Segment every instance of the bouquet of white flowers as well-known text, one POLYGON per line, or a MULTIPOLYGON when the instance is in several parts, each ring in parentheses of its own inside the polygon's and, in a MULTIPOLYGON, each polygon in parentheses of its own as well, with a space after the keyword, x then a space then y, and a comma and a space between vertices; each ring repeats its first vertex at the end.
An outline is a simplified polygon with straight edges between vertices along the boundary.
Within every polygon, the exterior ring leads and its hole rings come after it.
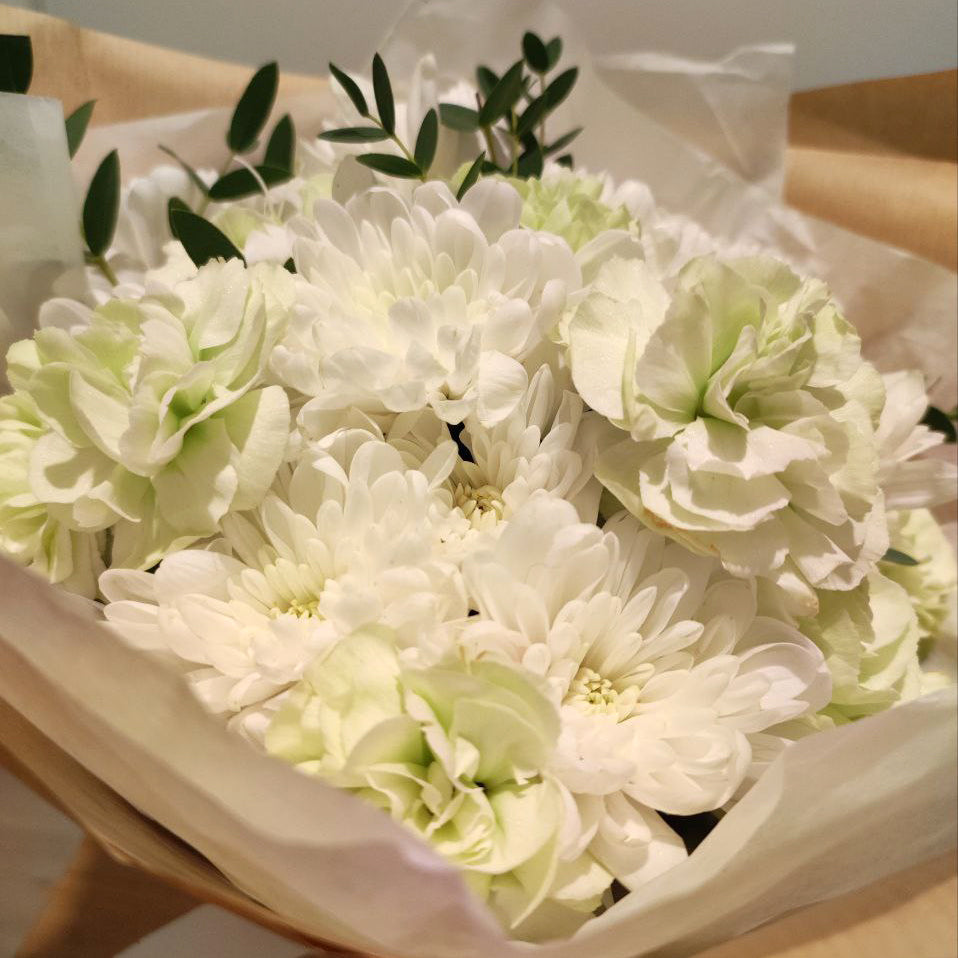
MULTIPOLYGON (((909 786, 946 779, 952 693, 934 655, 954 642, 956 573, 952 550, 929 509, 955 497, 955 468, 925 452, 955 435, 951 418, 928 403, 921 372, 878 372, 829 287, 748 241, 734 246, 657 207, 644 184, 573 169, 574 131, 552 129, 578 75, 562 64, 562 42, 527 32, 514 65, 451 83, 427 57, 399 100, 380 56, 366 81, 331 67, 341 111, 300 140, 288 114, 263 135, 277 89, 275 63, 256 71, 228 124, 226 163, 215 173, 182 157, 123 188, 116 151, 99 165, 82 210, 88 292, 43 303, 38 329, 7 352, 8 395, 0 399, 0 550, 62 590, 60 599, 5 561, 4 696, 63 743, 99 740, 114 754, 88 760, 89 768, 304 931, 378 954, 525 954, 506 941, 566 938, 624 956, 660 945, 677 896, 718 868, 750 879, 752 923, 791 903, 782 882, 838 845, 797 852, 808 831, 780 832, 824 781, 817 761, 846 762, 865 812, 888 800, 897 815, 909 786), (76 696, 47 715, 29 696, 74 669, 76 696), (756 909, 763 849, 779 835, 783 851, 767 861, 768 910, 756 909), (882 783, 887 760, 910 754, 915 774, 882 783), (623 930, 644 909, 647 939, 623 930), (396 883, 421 881, 414 909, 396 883), (359 923, 370 898, 378 915, 359 923)), ((915 805, 928 842, 943 840, 950 818, 930 824, 942 792, 915 805)), ((735 908, 719 894, 686 932, 696 934, 735 908)), ((67 120, 71 148, 82 138, 91 107, 67 120)), ((821 818, 845 823, 846 806, 821 818)))

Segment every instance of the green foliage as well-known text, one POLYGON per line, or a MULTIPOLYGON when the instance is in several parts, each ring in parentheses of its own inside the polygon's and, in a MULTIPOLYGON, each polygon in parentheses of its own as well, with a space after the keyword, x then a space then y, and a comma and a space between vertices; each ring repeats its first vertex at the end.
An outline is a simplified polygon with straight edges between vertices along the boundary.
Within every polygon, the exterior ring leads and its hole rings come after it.
POLYGON ((395 108, 393 95, 388 73, 383 60, 377 52, 374 57, 372 67, 372 75, 375 99, 380 122, 383 128, 391 135, 395 134, 395 108))
POLYGON ((278 67, 276 62, 271 62, 258 69, 248 84, 235 108, 227 135, 227 144, 233 153, 244 153, 253 149, 272 109, 278 86, 278 67))
POLYGON ((945 442, 954 443, 958 437, 956 430, 954 412, 951 416, 935 406, 929 406, 922 422, 932 430, 942 433, 945 438, 945 442))
POLYGON ((23 94, 28 92, 32 78, 33 66, 32 44, 29 36, 22 35, 0 34, 0 92, 18 93, 23 94))
POLYGON ((65 121, 66 132, 69 154, 71 158, 75 155, 83 139, 95 106, 96 100, 90 100, 80 106, 67 117, 65 121))
POLYGON ((117 221, 120 197, 120 165, 117 151, 113 150, 101 162, 90 183, 82 210, 82 228, 87 248, 92 257, 99 258, 105 254, 112 241, 117 221))
POLYGON ((319 134, 317 138, 332 142, 355 143, 377 142, 390 139, 389 134, 379 126, 373 127, 350 127, 324 131, 319 134))
POLYGON ((358 162, 372 169, 390 176, 401 178, 421 178, 421 172, 419 166, 413 161, 393 154, 372 153, 357 156, 358 162))
POLYGON ((330 72, 345 92, 361 116, 365 118, 369 116, 369 110, 367 102, 359 87, 355 81, 331 62, 327 65, 329 65, 330 72))
POLYGON ((189 257, 197 267, 201 267, 210 260, 218 258, 225 259, 237 258, 246 263, 242 254, 228 238, 215 226, 201 216, 185 208, 170 206, 169 211, 172 231, 182 244, 189 257))
POLYGON ((435 157, 438 140, 438 118, 435 109, 430 109, 426 114, 420 127, 414 150, 414 160, 419 169, 423 174, 427 173, 435 157))
POLYGON ((896 549, 889 548, 882 558, 882 561, 889 562, 905 566, 916 566, 919 564, 917 560, 910 556, 896 549))

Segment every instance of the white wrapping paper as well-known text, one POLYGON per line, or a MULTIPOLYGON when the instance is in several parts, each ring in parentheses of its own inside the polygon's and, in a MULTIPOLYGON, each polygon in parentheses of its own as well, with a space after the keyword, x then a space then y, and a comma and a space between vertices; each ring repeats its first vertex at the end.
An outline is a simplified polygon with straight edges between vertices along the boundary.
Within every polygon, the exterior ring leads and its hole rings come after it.
MULTIPOLYGON (((69 158, 61 104, 57 100, 0 92, 0 274, 0 355, 4 355, 11 342, 29 335, 35 326, 38 308, 57 283, 64 293, 82 294, 82 243, 79 226, 79 205, 70 175, 69 158)), ((0 368, 0 393, 6 382, 5 373, 0 368)))
MULTIPOLYGON (((71 755, 137 808, 191 844, 242 888, 302 932, 377 955, 414 958, 679 956, 749 928, 790 909, 847 891, 945 850, 956 842, 955 800, 956 698, 953 688, 855 724, 804 740, 778 759, 688 861, 586 925, 571 941, 534 945, 508 942, 485 908, 470 895, 454 870, 382 813, 252 750, 205 715, 177 677, 125 647, 63 593, 0 559, 0 695, 71 755)), ((721 64, 679 79, 712 107, 718 130, 727 118, 724 146, 692 145, 637 109, 650 67, 661 77, 676 65, 645 56, 613 60, 615 93, 574 42, 575 29, 564 15, 546 6, 497 0, 472 5, 458 0, 414 6, 384 51, 396 77, 425 50, 435 50, 440 67, 453 75, 480 61, 499 68, 514 56, 518 37, 528 27, 566 39, 567 61, 583 68, 579 85, 555 123, 561 129, 581 122, 588 130, 574 150, 581 165, 647 181, 663 205, 692 216, 714 234, 754 239, 783 250, 799 267, 827 278, 864 334, 869 355, 885 368, 918 365, 933 378, 937 402, 955 403, 955 277, 939 267, 784 209, 773 196, 780 178, 783 120, 768 105, 781 97, 784 50, 764 50, 764 69, 734 83, 736 104, 721 101, 721 64), (747 116, 749 102, 765 104, 746 139, 729 117, 747 116), (714 158, 735 150, 748 182, 714 158)), ((196 165, 218 165, 227 110, 92 130, 80 156, 79 178, 85 183, 102 154, 119 145, 125 176, 144 172, 162 160, 157 141, 183 150, 196 165)), ((316 127, 332 105, 325 91, 292 104, 301 132, 316 127)))
POLYGON ((176 676, 123 645, 65 594, 5 560, 0 560, 0 590, 7 599, 0 610, 0 694, 45 734, 135 806, 195 847, 239 886, 304 932, 370 952, 400 958, 504 958, 532 953, 547 958, 630 958, 641 955, 677 955, 746 929, 791 908, 847 891, 949 848, 955 841, 955 689, 950 689, 849 726, 803 740, 775 762, 757 785, 719 824, 694 855, 645 890, 630 895, 567 942, 539 945, 510 943, 450 867, 380 811, 253 750, 208 717, 176 676))

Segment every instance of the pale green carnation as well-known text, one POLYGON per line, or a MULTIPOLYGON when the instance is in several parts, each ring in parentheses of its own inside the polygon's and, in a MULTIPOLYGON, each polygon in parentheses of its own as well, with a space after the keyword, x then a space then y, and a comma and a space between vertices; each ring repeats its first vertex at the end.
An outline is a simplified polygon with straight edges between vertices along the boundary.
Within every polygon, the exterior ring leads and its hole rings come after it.
POLYGON ((860 356, 860 340, 820 282, 802 280, 781 263, 765 257, 726 263, 703 257, 685 266, 674 292, 667 291, 643 264, 613 258, 605 266, 569 325, 569 356, 574 381, 583 399, 615 426, 603 442, 596 471, 597 478, 639 519, 699 554, 717 556, 734 575, 768 577, 782 589, 796 615, 814 612, 817 589, 853 589, 887 548, 887 530, 879 481, 875 431, 885 398, 881 376, 860 356))
POLYGON ((819 610, 816 616, 798 620, 800 630, 821 648, 832 677, 832 699, 823 714, 839 723, 872 714, 919 695, 923 691, 918 660, 918 645, 920 634, 917 617, 907 592, 898 584, 875 570, 857 587, 846 592, 824 591, 819 593, 819 610))
POLYGON ((883 574, 900 585, 908 595, 915 610, 922 639, 956 639, 956 592, 958 588, 958 574, 953 547, 932 514, 926 508, 889 512, 890 547, 916 560, 918 564, 914 566, 885 561, 880 566, 883 574))
POLYGON ((520 222, 522 226, 533 230, 549 232, 562 237, 576 252, 601 234, 610 230, 623 230, 638 235, 640 227, 624 204, 604 202, 605 184, 597 177, 578 174, 568 170, 551 170, 542 178, 519 179, 508 177, 507 182, 516 188, 523 200, 520 222))
POLYGON ((586 889, 580 907, 593 910, 612 876, 596 891, 586 868, 558 861, 564 812, 560 788, 543 770, 549 765, 559 734, 559 716, 534 677, 504 664, 488 661, 465 664, 457 659, 426 669, 403 669, 390 635, 366 628, 340 641, 327 656, 311 665, 274 718, 265 736, 268 751, 381 807, 461 868, 467 881, 512 926, 519 924, 550 895, 569 905, 576 882, 586 889))
POLYGON ((269 353, 285 324, 292 301, 292 278, 282 267, 261 265, 248 270, 237 260, 210 263, 166 293, 126 301, 111 300, 95 311, 88 327, 78 330, 46 328, 9 349, 7 374, 15 388, 32 399, 44 431, 30 453, 30 489, 38 501, 57 509, 71 529, 92 533, 112 528, 112 564, 135 568, 151 567, 166 553, 217 532, 219 520, 230 510, 253 508, 265 494, 284 454, 289 432, 289 403, 282 387, 261 385, 269 353))
POLYGON ((91 598, 95 595, 97 578, 103 567, 100 551, 102 536, 72 529, 69 522, 69 510, 55 504, 47 504, 37 499, 30 484, 30 459, 38 442, 47 431, 30 396, 15 393, 0 399, 0 550, 20 564, 32 569, 69 590, 91 598))

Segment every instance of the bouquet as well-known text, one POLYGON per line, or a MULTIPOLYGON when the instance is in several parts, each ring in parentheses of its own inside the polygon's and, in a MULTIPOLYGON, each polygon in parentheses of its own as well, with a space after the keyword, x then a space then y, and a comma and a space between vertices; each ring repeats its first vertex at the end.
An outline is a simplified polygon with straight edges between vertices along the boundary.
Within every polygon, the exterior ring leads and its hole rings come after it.
MULTIPOLYGON (((25 674, 63 677, 69 637, 81 711, 94 684, 104 696, 85 731, 116 751, 88 767, 220 866, 239 886, 312 935, 376 953, 419 954, 422 915, 436 922, 428 954, 521 953, 507 942, 573 938, 622 956, 660 945, 677 889, 715 864, 763 889, 752 864, 817 787, 800 770, 832 748, 865 796, 860 807, 903 811, 904 782, 884 780, 888 761, 901 756, 939 789, 949 733, 957 578, 952 548, 930 509, 955 498, 955 467, 928 451, 955 438, 954 414, 930 405, 921 371, 878 372, 827 284, 800 271, 784 251, 713 237, 691 219, 662 210, 643 183, 577 167, 573 154, 586 129, 555 126, 579 73, 563 59, 563 42, 526 32, 509 68, 450 79, 426 56, 401 89, 377 54, 368 80, 330 66, 338 111, 304 132, 288 113, 267 126, 278 88, 275 63, 256 71, 228 122, 223 163, 215 172, 166 147, 171 162, 124 186, 116 150, 99 163, 82 205, 85 293, 53 296, 40 306, 37 331, 9 347, 0 416, 0 548, 7 557, 4 636, 16 644, 31 622, 60 634, 20 643, 3 692, 28 717, 41 716, 25 674), (416 875, 426 899, 403 921, 394 883, 416 875), (646 942, 629 939, 623 922, 646 910, 646 942), (363 928, 363 896, 372 896, 380 913, 363 928), (12 561, 55 585, 59 595, 12 568, 12 561)), ((800 828, 765 874, 768 908, 789 906, 787 879, 801 867, 800 828)), ((949 830, 923 806, 912 855, 949 830)), ((82 139, 94 105, 85 103, 65 123, 71 154, 82 139)), ((735 908, 720 895, 687 930, 694 935, 735 908)), ((22 93, 28 48, 20 41, 9 56, 22 93)), ((71 752, 63 725, 67 705, 48 725, 71 752)))

